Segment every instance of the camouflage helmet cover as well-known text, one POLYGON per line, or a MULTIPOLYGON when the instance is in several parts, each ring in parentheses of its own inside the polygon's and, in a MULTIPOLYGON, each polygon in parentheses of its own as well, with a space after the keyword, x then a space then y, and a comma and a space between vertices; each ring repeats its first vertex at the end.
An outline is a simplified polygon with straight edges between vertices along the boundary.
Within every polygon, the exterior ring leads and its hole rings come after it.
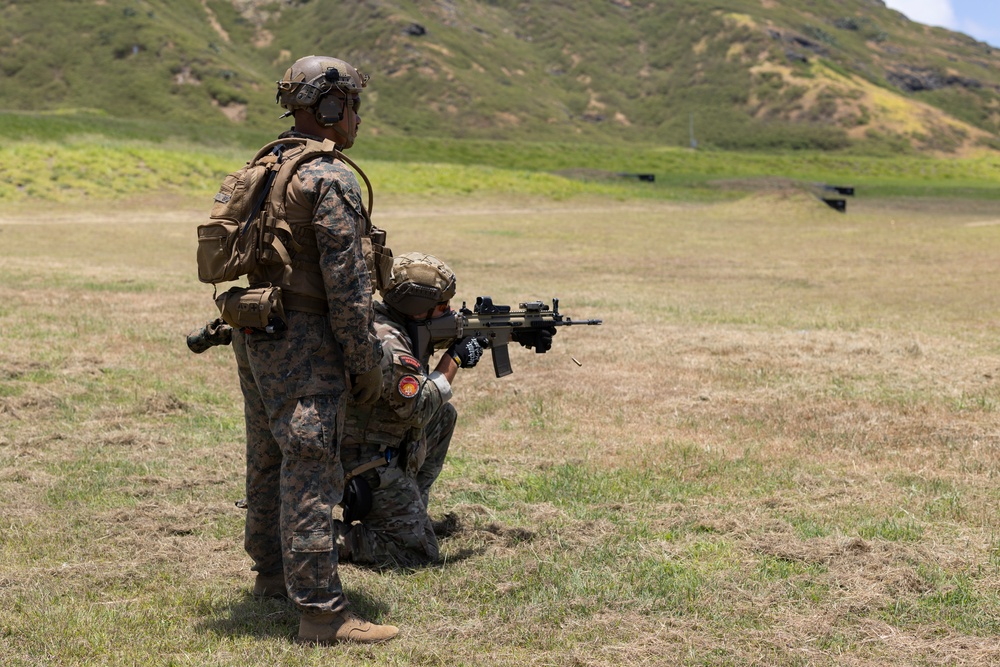
POLYGON ((345 61, 331 57, 310 55, 299 59, 286 70, 281 80, 277 82, 276 102, 289 111, 297 109, 308 109, 316 106, 325 95, 335 89, 345 96, 360 92, 367 84, 370 77, 362 73, 345 61))
POLYGON ((445 263, 433 256, 417 252, 409 252, 394 258, 391 276, 387 283, 381 290, 381 296, 386 305, 410 317, 422 315, 453 298, 456 292, 456 278, 454 273, 445 263))

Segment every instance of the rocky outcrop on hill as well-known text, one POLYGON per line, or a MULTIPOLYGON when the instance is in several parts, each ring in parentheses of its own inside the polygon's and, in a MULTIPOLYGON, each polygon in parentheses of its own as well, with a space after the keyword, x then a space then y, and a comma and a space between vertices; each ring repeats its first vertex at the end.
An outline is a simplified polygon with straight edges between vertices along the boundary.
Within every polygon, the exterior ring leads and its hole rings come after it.
POLYGON ((950 87, 960 87, 970 89, 978 89, 983 87, 983 83, 978 80, 952 73, 943 72, 930 68, 925 68, 903 65, 886 72, 886 78, 893 86, 910 93, 939 90, 950 87))

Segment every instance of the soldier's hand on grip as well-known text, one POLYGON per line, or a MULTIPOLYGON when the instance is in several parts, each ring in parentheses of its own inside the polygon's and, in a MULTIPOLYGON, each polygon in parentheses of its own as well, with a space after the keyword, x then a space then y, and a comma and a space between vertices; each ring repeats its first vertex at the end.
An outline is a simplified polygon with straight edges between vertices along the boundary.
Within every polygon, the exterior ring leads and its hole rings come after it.
POLYGON ((457 341, 450 346, 446 352, 455 362, 461 368, 472 368, 477 364, 483 355, 484 351, 489 345, 489 339, 482 337, 468 336, 457 341))
POLYGON ((382 368, 380 364, 375 364, 371 369, 363 373, 351 376, 352 383, 351 392, 353 400, 357 403, 364 405, 375 402, 381 395, 383 376, 382 368))
POLYGON ((544 353, 551 349, 554 335, 556 334, 556 327, 546 327, 545 328, 535 329, 527 331, 516 331, 512 333, 511 338, 522 346, 530 349, 534 348, 537 353, 544 353))

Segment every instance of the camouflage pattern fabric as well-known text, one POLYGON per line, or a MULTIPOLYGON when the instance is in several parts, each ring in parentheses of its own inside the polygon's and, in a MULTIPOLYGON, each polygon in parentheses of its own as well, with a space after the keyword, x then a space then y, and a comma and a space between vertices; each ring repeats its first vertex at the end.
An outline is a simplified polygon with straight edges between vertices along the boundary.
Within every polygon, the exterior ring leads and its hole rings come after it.
POLYGON ((343 497, 344 475, 339 456, 339 437, 346 394, 343 389, 313 396, 292 396, 301 380, 284 377, 285 361, 300 349, 307 349, 327 329, 323 316, 294 312, 288 313, 289 330, 279 337, 233 331, 233 343, 244 400, 247 445, 245 549, 254 562, 253 570, 269 576, 283 571, 290 599, 304 611, 339 611, 347 606, 337 572, 337 558, 331 512, 343 497), (314 326, 303 328, 299 323, 304 320, 314 326))
POLYGON ((271 576, 283 571, 290 599, 305 613, 337 612, 347 607, 337 569, 338 557, 331 511, 343 497, 344 475, 340 459, 340 442, 348 384, 347 373, 364 372, 382 359, 374 334, 370 279, 360 250, 360 223, 342 195, 353 187, 358 202, 357 182, 348 171, 320 158, 301 167, 290 188, 297 188, 296 197, 313 201, 313 228, 319 250, 318 274, 322 279, 330 309, 328 315, 286 310, 287 330, 279 334, 233 332, 233 344, 245 406, 247 448, 245 549, 254 562, 253 570, 271 576))
POLYGON ((329 325, 345 353, 348 373, 355 374, 363 373, 379 362, 380 356, 374 353, 376 337, 373 329, 372 282, 362 250, 362 239, 367 222, 363 213, 360 189, 354 173, 340 162, 328 157, 320 157, 301 166, 290 186, 288 205, 290 212, 302 198, 298 193, 314 193, 316 199, 306 198, 304 207, 312 206, 314 219, 311 227, 293 227, 293 231, 315 235, 315 243, 318 247, 320 272, 329 308, 329 325))
MULTIPOLYGON (((438 543, 433 531, 427 508, 427 501, 431 486, 441 471, 454 429, 457 414, 453 405, 445 404, 435 414, 426 430, 427 455, 416 478, 400 468, 398 459, 387 466, 363 473, 372 488, 372 510, 366 517, 350 526, 338 525, 341 534, 338 539, 341 560, 376 566, 415 567, 437 562, 439 555, 438 543)), ((349 470, 379 457, 380 446, 370 444, 342 448, 344 470, 349 470)))
POLYGON ((344 470, 349 471, 381 456, 387 446, 405 451, 405 462, 401 468, 401 459, 363 474, 372 489, 372 510, 366 517, 350 526, 338 524, 341 559, 369 565, 412 567, 434 562, 439 558, 438 545, 427 510, 430 488, 441 472, 455 427, 457 413, 433 382, 428 381, 426 364, 414 358, 410 340, 402 324, 395 321, 383 305, 376 303, 376 330, 384 349, 383 365, 392 364, 385 374, 382 398, 373 406, 348 405, 341 453, 344 470), (411 397, 401 390, 413 378, 419 386, 411 397))
POLYGON ((191 332, 187 337, 187 344, 189 349, 196 354, 201 354, 214 346, 231 344, 232 330, 230 326, 223 321, 220 317, 202 327, 191 332))
POLYGON ((383 386, 380 400, 369 406, 348 405, 345 427, 345 444, 379 443, 388 447, 397 447, 404 442, 410 429, 423 427, 446 400, 436 386, 428 381, 426 361, 414 352, 404 324, 395 320, 387 307, 376 301, 374 305, 375 315, 374 329, 382 348, 383 386))
POLYGON ((301 165, 289 185, 287 197, 287 219, 295 240, 304 248, 294 254, 291 266, 264 265, 248 276, 250 284, 269 284, 281 286, 285 294, 326 301, 330 328, 338 345, 343 349, 347 372, 360 375, 380 360, 373 326, 371 277, 362 250, 362 241, 368 223, 362 208, 360 188, 353 172, 331 156, 319 156, 301 165))
POLYGON ((431 487, 440 474, 444 464, 457 419, 457 410, 449 403, 442 407, 425 429, 425 437, 427 442, 425 458, 417 473, 417 484, 424 506, 429 508, 429 496, 431 487))

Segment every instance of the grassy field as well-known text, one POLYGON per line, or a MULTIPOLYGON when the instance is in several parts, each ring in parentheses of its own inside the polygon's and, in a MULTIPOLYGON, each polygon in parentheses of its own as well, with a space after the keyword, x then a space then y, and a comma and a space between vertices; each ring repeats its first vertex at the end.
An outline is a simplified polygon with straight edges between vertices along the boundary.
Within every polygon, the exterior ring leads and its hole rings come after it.
POLYGON ((413 572, 342 568, 346 591, 362 613, 403 628, 399 639, 383 647, 302 648, 291 644, 297 614, 282 602, 253 600, 248 560, 242 550, 242 408, 229 349, 191 355, 183 335, 214 315, 210 289, 194 279, 194 226, 205 214, 204 202, 183 198, 8 206, 0 219, 0 517, 0 663, 7 665, 414 665, 977 665, 1000 661, 1000 551, 997 474, 1000 465, 1000 315, 995 248, 1000 236, 1000 215, 991 201, 859 199, 844 216, 793 190, 733 202, 683 203, 609 197, 387 197, 376 212, 397 252, 416 249, 438 253, 458 271, 461 298, 490 295, 499 303, 557 296, 569 316, 605 318, 605 326, 562 330, 550 354, 512 351, 515 375, 497 381, 488 363, 459 375, 455 402, 462 416, 447 465, 432 497, 432 515, 456 514, 461 527, 442 543, 445 563, 413 572))
MULTIPOLYGON (((366 136, 350 154, 364 166, 381 196, 537 196, 553 199, 567 199, 590 194, 621 199, 721 201, 780 190, 812 191, 817 184, 850 185, 867 198, 908 196, 1000 200, 1000 154, 989 151, 953 158, 812 151, 765 153, 698 150, 624 143, 603 146, 587 143, 488 141, 366 136), (651 174, 655 182, 638 181, 636 174, 651 174)), ((30 202, 38 199, 88 208, 99 207, 108 199, 139 196, 152 191, 210 199, 224 175, 239 166, 270 136, 256 133, 219 132, 211 138, 206 127, 192 126, 183 134, 171 134, 178 127, 141 122, 102 122, 101 118, 74 116, 33 117, 0 112, 0 157, 0 203, 30 202)))

